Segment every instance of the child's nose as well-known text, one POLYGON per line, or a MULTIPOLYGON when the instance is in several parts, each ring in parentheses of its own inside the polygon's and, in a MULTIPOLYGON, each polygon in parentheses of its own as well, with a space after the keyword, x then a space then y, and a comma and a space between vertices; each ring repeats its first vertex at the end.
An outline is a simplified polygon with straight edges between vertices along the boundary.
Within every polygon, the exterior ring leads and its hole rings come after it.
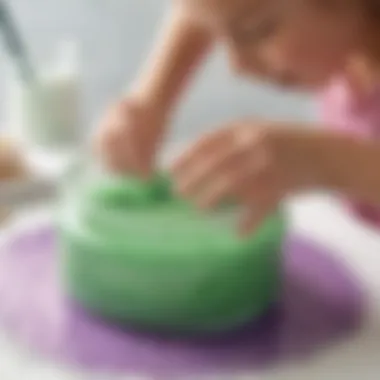
POLYGON ((249 54, 248 56, 242 55, 237 55, 230 60, 232 69, 237 75, 242 76, 254 76, 259 79, 263 80, 267 80, 271 78, 271 74, 269 69, 267 65, 263 62, 257 54, 249 54))
POLYGON ((248 58, 245 54, 235 50, 229 50, 229 61, 233 72, 237 75, 241 76, 245 75, 250 71, 249 68, 250 67, 248 58))
POLYGON ((287 55, 280 49, 274 44, 267 44, 264 46, 262 46, 259 53, 261 58, 265 65, 269 70, 272 77, 282 77, 285 73, 289 72, 288 62, 287 55))

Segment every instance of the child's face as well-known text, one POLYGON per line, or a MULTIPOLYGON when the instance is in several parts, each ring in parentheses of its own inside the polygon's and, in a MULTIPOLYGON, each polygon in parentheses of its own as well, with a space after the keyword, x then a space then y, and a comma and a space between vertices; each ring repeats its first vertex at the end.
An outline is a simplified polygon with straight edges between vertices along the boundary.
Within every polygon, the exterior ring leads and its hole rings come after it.
POLYGON ((348 6, 344 7, 350 0, 189 0, 200 18, 205 22, 226 45, 232 65, 239 74, 260 76, 281 85, 309 88, 314 88, 324 85, 333 76, 343 71, 349 57, 355 50, 359 44, 360 28, 360 21, 353 10, 348 6))

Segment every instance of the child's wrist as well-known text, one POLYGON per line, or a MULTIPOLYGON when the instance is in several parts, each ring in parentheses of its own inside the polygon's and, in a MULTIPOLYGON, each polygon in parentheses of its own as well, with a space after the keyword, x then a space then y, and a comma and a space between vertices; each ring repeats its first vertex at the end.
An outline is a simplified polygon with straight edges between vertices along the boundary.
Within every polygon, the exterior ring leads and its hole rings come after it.
POLYGON ((334 170, 334 165, 331 165, 331 161, 336 153, 335 150, 332 136, 327 131, 303 129, 288 130, 286 134, 287 144, 287 148, 293 169, 295 173, 294 186, 296 191, 324 189, 331 189, 336 187, 339 181, 334 170))
POLYGON ((159 101, 153 96, 148 92, 142 91, 138 89, 134 89, 125 95, 122 101, 128 102, 132 102, 138 106, 141 109, 150 114, 155 121, 154 125, 161 126, 166 125, 171 115, 170 108, 163 103, 159 101))
POLYGON ((378 172, 376 164, 380 159, 380 145, 377 140, 370 140, 346 134, 330 132, 329 134, 321 135, 318 144, 320 165, 323 169, 323 185, 330 190, 342 192, 354 198, 363 200, 367 202, 379 204, 380 202, 379 192, 380 186, 380 176, 378 172))
POLYGON ((346 151, 350 151, 350 147, 354 139, 350 136, 332 131, 322 130, 315 130, 305 134, 305 139, 303 142, 303 149, 308 168, 310 171, 310 181, 309 186, 315 189, 319 188, 323 190, 341 191, 345 187, 345 183, 351 170, 347 166, 347 162, 343 157, 346 151))
POLYGON ((322 132, 320 133, 316 132, 310 134, 309 149, 309 160, 311 164, 311 170, 313 177, 313 182, 310 184, 316 189, 331 189, 335 187, 336 178, 335 177, 335 173, 331 170, 332 168, 330 162, 332 156, 330 153, 332 150, 330 138, 328 134, 322 132))

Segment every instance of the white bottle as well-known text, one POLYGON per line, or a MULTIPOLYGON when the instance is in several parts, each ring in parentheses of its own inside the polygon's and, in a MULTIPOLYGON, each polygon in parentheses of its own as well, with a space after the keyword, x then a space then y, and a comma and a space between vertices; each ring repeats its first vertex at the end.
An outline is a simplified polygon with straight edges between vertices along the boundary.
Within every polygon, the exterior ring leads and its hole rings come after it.
POLYGON ((47 149, 51 150, 70 149, 78 147, 82 143, 83 129, 81 117, 81 88, 77 49, 74 43, 66 41, 59 46, 58 52, 52 64, 41 67, 37 70, 36 80, 32 83, 23 83, 13 75, 9 80, 8 113, 7 125, 12 135, 23 144, 34 149, 47 149))

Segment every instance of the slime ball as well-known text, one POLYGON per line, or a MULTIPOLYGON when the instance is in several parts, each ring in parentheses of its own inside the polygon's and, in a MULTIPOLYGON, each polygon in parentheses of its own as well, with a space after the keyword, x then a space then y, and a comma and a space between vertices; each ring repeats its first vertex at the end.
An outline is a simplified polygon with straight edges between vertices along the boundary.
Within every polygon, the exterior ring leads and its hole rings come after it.
POLYGON ((147 329, 168 330, 189 333, 222 331, 232 329, 261 316, 277 300, 281 286, 281 251, 285 225, 281 211, 270 216, 255 234, 243 239, 236 235, 234 228, 235 210, 229 206, 212 213, 202 213, 172 193, 168 176, 158 175, 147 183, 133 178, 115 178, 99 175, 87 176, 79 171, 64 192, 59 210, 59 224, 63 278, 68 295, 92 313, 108 320, 147 329))
POLYGON ((96 184, 91 184, 88 190, 88 196, 94 201, 104 205, 106 207, 128 207, 132 208, 144 206, 145 207, 155 204, 160 201, 168 200, 170 193, 170 183, 168 179, 162 175, 158 175, 152 180, 145 183, 136 178, 127 178, 119 177, 109 178, 107 181, 101 180, 96 184))

